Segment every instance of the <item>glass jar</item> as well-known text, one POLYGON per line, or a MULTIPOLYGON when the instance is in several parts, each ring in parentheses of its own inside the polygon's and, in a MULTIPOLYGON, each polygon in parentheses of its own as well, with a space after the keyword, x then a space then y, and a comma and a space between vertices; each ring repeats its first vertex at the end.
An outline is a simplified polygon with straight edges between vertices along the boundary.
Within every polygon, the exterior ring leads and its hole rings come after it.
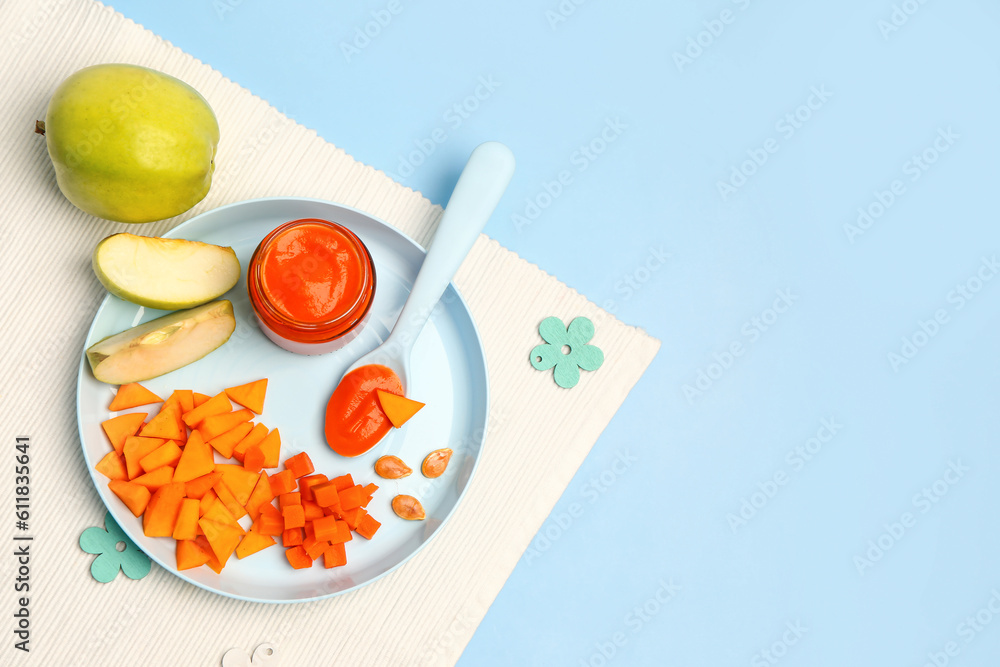
POLYGON ((251 259, 247 272, 247 285, 250 301, 260 327, 267 337, 282 348, 298 354, 322 354, 341 348, 360 333, 367 321, 374 298, 376 283, 375 267, 368 249, 354 233, 339 224, 325 220, 310 218, 287 222, 274 229, 260 242, 251 259))

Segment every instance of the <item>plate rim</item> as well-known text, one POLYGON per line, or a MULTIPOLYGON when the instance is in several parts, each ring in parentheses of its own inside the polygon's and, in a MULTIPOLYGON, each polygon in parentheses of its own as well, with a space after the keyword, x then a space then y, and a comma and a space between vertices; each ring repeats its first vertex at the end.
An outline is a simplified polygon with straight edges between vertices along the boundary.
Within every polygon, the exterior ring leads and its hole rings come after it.
MULTIPOLYGON (((275 600, 244 595, 214 588, 193 579, 181 571, 143 550, 128 527, 120 524, 101 492, 94 464, 90 459, 84 439, 82 407, 82 387, 84 375, 90 372, 85 353, 100 314, 111 300, 119 298, 108 292, 98 306, 86 333, 77 375, 76 398, 76 411, 77 431, 84 460, 90 478, 101 504, 140 551, 166 571, 186 582, 208 592, 237 600, 265 604, 297 604, 325 600, 356 591, 393 573, 411 560, 438 536, 462 503, 476 476, 488 435, 491 400, 488 362, 478 324, 457 286, 450 280, 460 305, 468 315, 472 330, 475 348, 479 350, 485 382, 483 386, 485 409, 482 425, 474 423, 472 433, 482 432, 479 442, 479 448, 468 477, 455 502, 441 522, 419 545, 397 563, 374 577, 338 591, 305 598, 275 600)), ((233 208, 271 202, 303 202, 335 207, 351 211, 387 229, 415 248, 425 258, 428 251, 403 231, 378 217, 354 207, 325 199, 295 196, 269 196, 232 202, 200 213, 178 224, 159 236, 163 238, 175 238, 177 231, 207 215, 233 208)))

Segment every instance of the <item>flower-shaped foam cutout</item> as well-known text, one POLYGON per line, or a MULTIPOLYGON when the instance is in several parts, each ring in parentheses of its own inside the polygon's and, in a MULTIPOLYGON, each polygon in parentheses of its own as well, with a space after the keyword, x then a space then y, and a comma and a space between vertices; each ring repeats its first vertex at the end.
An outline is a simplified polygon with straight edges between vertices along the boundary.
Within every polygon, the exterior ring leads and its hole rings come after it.
POLYGON ((105 517, 105 528, 93 527, 87 528, 81 535, 79 541, 80 546, 85 552, 98 555, 91 566, 91 573, 94 579, 102 583, 110 582, 117 576, 119 569, 132 579, 141 579, 149 573, 151 568, 151 561, 122 530, 109 511, 105 517))
POLYGON ((595 331, 593 323, 585 317, 578 317, 572 320, 568 327, 564 326, 562 320, 557 317, 548 317, 539 324, 539 334, 547 342, 532 349, 530 359, 532 366, 538 370, 548 370, 554 368, 554 380, 560 387, 571 388, 580 381, 580 369, 591 371, 597 370, 604 362, 604 355, 601 349, 588 343, 593 338, 595 331))

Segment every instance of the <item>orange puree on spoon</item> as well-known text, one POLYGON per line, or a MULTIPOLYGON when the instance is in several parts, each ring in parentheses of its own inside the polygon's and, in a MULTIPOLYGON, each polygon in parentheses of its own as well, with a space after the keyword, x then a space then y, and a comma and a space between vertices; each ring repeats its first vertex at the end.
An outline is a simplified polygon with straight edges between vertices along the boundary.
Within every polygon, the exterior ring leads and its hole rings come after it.
POLYGON ((399 376, 388 367, 376 364, 368 364, 360 367, 346 374, 335 390, 328 403, 325 420, 325 434, 328 445, 340 455, 351 457, 365 453, 381 440, 393 426, 378 402, 377 393, 378 389, 403 396, 403 388, 399 376))

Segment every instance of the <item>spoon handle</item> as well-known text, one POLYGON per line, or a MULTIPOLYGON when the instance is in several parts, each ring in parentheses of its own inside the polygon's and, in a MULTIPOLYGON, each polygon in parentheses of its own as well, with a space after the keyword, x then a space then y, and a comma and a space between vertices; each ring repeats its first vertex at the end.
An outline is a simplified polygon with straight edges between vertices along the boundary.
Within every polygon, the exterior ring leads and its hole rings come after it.
POLYGON ((461 174, 445 209, 410 294, 385 345, 396 341, 407 353, 438 302, 477 239, 500 200, 513 175, 515 163, 513 155, 506 146, 498 142, 486 142, 475 148, 461 174))

